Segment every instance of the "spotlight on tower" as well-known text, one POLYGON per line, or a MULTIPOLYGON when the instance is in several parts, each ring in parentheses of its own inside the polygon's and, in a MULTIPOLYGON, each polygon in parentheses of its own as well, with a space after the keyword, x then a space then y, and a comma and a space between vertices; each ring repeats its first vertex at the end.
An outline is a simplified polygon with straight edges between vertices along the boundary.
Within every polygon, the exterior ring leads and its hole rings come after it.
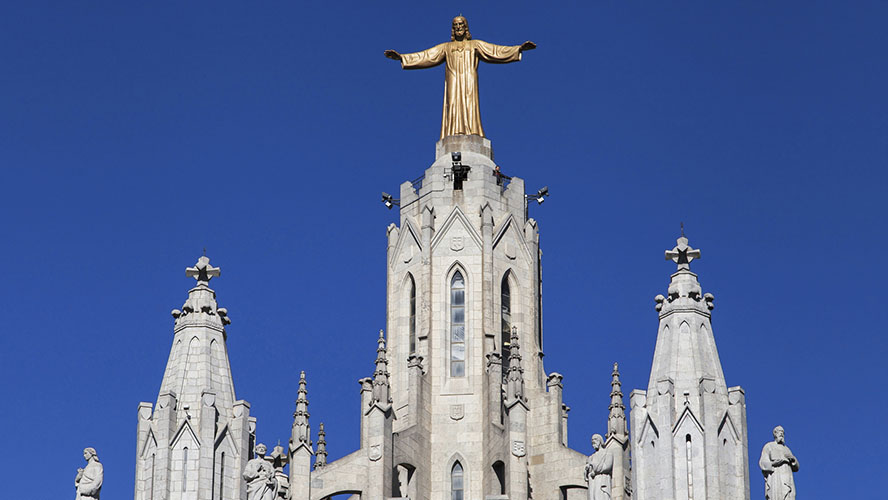
POLYGON ((385 192, 382 192, 382 201, 387 208, 391 210, 394 205, 400 206, 400 199, 395 199, 389 194, 385 192))
POLYGON ((534 195, 527 195, 528 198, 534 198, 538 204, 542 204, 545 200, 545 198, 549 196, 549 191, 547 186, 542 188, 534 195))

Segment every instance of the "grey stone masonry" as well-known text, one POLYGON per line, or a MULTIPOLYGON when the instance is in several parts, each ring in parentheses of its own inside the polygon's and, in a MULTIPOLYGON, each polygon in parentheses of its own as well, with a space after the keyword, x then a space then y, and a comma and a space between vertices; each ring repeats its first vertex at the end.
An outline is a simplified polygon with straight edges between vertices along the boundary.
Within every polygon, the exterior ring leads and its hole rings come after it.
POLYGON ((186 269, 186 274, 198 280, 181 309, 171 312, 175 320, 173 343, 155 407, 145 401, 139 405, 135 500, 240 500, 246 498, 246 489, 240 477, 254 440, 255 420, 249 416, 250 404, 236 400, 227 352, 225 327, 230 321, 226 309, 217 307, 215 292, 209 288, 209 280, 220 275, 220 269, 210 266, 208 257, 201 257, 195 266, 186 269))
POLYGON ((712 332, 711 315, 714 298, 711 294, 703 294, 696 275, 690 271, 690 262, 700 257, 700 251, 690 247, 683 234, 673 249, 666 252, 666 259, 676 262, 678 270, 672 275, 666 296, 658 295, 655 299, 660 320, 653 362, 647 391, 636 390, 630 395, 634 498, 641 500, 703 499, 712 500, 749 500, 749 482, 745 400, 742 388, 727 388, 712 332))

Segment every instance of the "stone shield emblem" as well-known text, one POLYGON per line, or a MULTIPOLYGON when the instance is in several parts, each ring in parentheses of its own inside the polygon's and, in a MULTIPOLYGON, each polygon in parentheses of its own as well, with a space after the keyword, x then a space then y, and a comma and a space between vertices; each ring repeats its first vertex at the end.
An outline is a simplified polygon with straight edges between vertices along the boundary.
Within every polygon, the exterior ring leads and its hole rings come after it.
POLYGON ((464 236, 452 236, 451 239, 451 243, 450 248, 454 251, 461 251, 464 247, 464 236))
POLYGON ((525 445, 525 441, 512 441, 512 454, 519 458, 525 456, 526 452, 525 445))
POLYGON ((377 445, 371 445, 368 452, 368 456, 371 461, 377 461, 382 458, 382 454, 381 445, 375 444, 377 445))

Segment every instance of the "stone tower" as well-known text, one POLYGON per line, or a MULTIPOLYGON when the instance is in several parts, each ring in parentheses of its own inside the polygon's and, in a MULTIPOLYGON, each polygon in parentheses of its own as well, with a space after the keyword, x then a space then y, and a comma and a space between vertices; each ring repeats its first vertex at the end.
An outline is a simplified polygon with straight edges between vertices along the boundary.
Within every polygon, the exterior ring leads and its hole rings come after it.
POLYGON ((659 294, 655 299, 660 321, 652 367, 647 391, 636 390, 630 395, 633 469, 633 483, 637 500, 746 500, 750 498, 745 397, 741 387, 727 387, 712 332, 711 313, 714 297, 703 293, 696 275, 690 271, 689 263, 700 256, 700 251, 690 247, 683 233, 674 249, 666 252, 666 258, 677 263, 678 270, 672 275, 666 298, 659 294))
POLYGON ((200 258, 195 266, 186 269, 186 274, 198 280, 181 309, 172 311, 175 322, 172 346, 156 404, 144 402, 139 404, 135 500, 238 500, 246 497, 245 485, 241 478, 241 473, 248 459, 254 438, 255 419, 250 416, 250 403, 236 400, 226 346, 225 326, 230 323, 226 310, 217 306, 214 291, 208 286, 211 279, 220 275, 220 269, 210 266, 208 257, 200 258))
POLYGON ((420 180, 401 184, 399 224, 388 228, 387 291, 387 316, 393 419, 393 464, 399 472, 392 495, 439 500, 454 498, 454 490, 462 490, 464 498, 482 499, 487 497, 521 499, 583 487, 583 455, 566 447, 566 411, 561 398, 561 375, 545 373, 542 361, 541 292, 539 235, 536 222, 528 217, 524 181, 501 175, 494 164, 490 141, 480 136, 448 136, 437 143, 435 161, 420 180))

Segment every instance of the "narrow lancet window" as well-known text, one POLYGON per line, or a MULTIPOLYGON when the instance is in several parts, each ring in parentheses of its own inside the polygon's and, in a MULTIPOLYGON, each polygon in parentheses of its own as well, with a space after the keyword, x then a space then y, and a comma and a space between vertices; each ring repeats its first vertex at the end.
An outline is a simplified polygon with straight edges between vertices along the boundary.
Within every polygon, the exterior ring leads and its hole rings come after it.
POLYGON ((409 350, 410 354, 414 354, 416 351, 416 286, 412 275, 409 275, 410 279, 410 288, 409 311, 409 350))
POLYGON ((219 500, 224 499, 224 493, 225 471, 225 452, 222 452, 220 458, 220 470, 219 493, 219 500))
POLYGON ((688 500, 694 500, 693 473, 692 446, 691 437, 688 433, 686 436, 686 450, 687 472, 688 500))
POLYGON ((464 476, 463 469, 460 463, 456 462, 453 466, 451 473, 451 500, 464 500, 464 476))
POLYGON ((149 486, 148 495, 149 500, 154 500, 154 487, 155 465, 155 453, 152 453, 151 458, 151 463, 150 467, 151 473, 149 486))
POLYGON ((502 371, 504 379, 507 375, 507 370, 509 359, 510 349, 511 329, 512 325, 511 318, 511 304, 508 272, 503 278, 501 284, 501 356, 503 369, 502 371))
POLYGON ((450 350, 450 375, 453 377, 461 377, 465 375, 465 354, 466 350, 465 331, 465 281, 460 271, 457 271, 454 275, 451 282, 451 327, 450 350))
POLYGON ((186 446, 183 450, 183 463, 182 488, 182 492, 187 491, 188 471, 188 449, 186 446))

